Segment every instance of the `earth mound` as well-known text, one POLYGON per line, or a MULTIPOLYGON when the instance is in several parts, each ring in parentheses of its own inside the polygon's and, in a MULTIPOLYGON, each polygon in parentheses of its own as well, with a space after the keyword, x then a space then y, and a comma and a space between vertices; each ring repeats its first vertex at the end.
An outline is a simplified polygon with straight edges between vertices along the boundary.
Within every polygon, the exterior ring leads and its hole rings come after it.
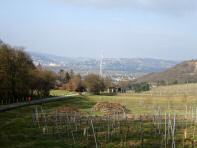
POLYGON ((119 114, 125 114, 127 111, 126 107, 121 105, 122 104, 116 103, 102 102, 98 102, 92 109, 92 111, 96 112, 100 112, 108 115, 119 114))

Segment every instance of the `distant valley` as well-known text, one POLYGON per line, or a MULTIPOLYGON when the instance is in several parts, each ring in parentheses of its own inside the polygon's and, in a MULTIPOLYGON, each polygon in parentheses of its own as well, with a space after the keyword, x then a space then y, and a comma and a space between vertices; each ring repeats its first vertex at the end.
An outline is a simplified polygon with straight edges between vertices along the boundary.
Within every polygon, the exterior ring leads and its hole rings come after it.
MULTIPOLYGON (((144 58, 105 58, 104 57, 102 66, 103 68, 103 74, 105 75, 109 75, 115 77, 121 77, 125 76, 131 79, 150 73, 155 72, 160 72, 172 67, 179 63, 178 61, 173 61, 156 59, 144 58)), ((88 58, 80 58, 82 57, 77 58, 63 57, 40 53, 29 53, 31 56, 35 64, 38 65, 39 63, 44 67, 54 71, 58 71, 61 69, 68 70, 72 69, 77 73, 81 73, 79 74, 85 75, 89 73, 99 73, 99 71, 100 59, 88 58)))

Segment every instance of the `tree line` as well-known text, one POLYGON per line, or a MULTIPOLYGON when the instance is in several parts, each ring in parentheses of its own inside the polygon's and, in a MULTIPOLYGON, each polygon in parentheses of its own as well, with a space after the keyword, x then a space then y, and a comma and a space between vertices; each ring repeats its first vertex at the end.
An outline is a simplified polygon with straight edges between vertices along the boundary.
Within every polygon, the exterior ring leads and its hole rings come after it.
POLYGON ((109 78, 103 78, 98 75, 94 74, 90 74, 82 78, 80 74, 75 74, 73 70, 67 72, 62 69, 57 73, 44 69, 40 66, 35 66, 30 56, 25 52, 23 48, 13 47, 2 42, 0 44, 0 100, 1 104, 7 104, 25 101, 28 101, 30 97, 30 99, 37 99, 47 97, 50 95, 50 89, 64 89, 69 91, 73 91, 80 92, 88 91, 95 94, 100 94, 100 92, 105 90, 108 87, 112 86, 112 80, 109 78))
POLYGON ((123 93, 127 91, 127 90, 131 90, 137 93, 139 93, 145 91, 149 91, 151 88, 150 84, 145 82, 139 83, 135 83, 132 81, 127 80, 123 81, 114 82, 109 76, 103 77, 100 76, 96 74, 89 74, 83 77, 79 74, 75 74, 72 69, 70 72, 61 69, 58 74, 58 84, 60 84, 56 86, 56 89, 60 89, 70 91, 80 92, 84 92, 84 91, 99 95, 101 93, 105 92, 112 93, 123 92, 123 93))
POLYGON ((118 92, 125 92, 127 88, 133 90, 137 92, 146 91, 150 89, 149 83, 145 83, 137 84, 133 85, 131 81, 122 81, 114 83, 111 77, 102 77, 96 74, 89 74, 83 77, 79 74, 75 74, 73 70, 67 71, 62 69, 57 73, 44 69, 43 69, 41 65, 35 66, 30 56, 25 52, 23 48, 11 47, 11 46, 0 41, 0 98, 1 104, 8 104, 17 102, 26 101, 30 99, 37 99, 47 97, 50 95, 50 89, 61 89, 69 91, 82 92, 86 91, 95 94, 99 94, 102 92, 106 91, 114 93, 118 92))
POLYGON ((23 48, 20 48, 12 47, 9 45, 5 44, 1 42, 0 47, 0 96, 1 104, 6 104, 13 103, 21 101, 25 101, 32 98, 37 97, 35 98, 40 98, 48 96, 49 94, 50 89, 53 88, 54 84, 56 78, 54 73, 50 71, 37 68, 33 63, 32 59, 31 58, 28 54, 24 52, 23 48))
POLYGON ((94 74, 89 74, 83 77, 79 74, 75 74, 73 70, 69 71, 71 72, 64 71, 66 70, 61 69, 58 74, 58 79, 56 89, 61 89, 69 91, 82 92, 86 92, 84 91, 90 92, 94 94, 100 94, 100 92, 102 92, 107 88, 111 86, 112 86, 112 80, 109 78, 108 77, 104 78, 99 76, 100 75, 94 74))

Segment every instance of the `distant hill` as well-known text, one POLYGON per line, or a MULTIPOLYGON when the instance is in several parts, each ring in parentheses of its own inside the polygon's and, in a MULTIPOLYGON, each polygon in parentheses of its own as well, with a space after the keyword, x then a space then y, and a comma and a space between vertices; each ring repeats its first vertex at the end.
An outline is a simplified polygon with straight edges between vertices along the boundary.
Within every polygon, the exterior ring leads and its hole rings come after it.
MULTIPOLYGON (((103 70, 104 74, 132 74, 137 76, 142 75, 153 72, 159 72, 171 67, 177 64, 179 62, 175 61, 163 60, 158 59, 140 58, 104 58, 103 61, 103 70)), ((34 53, 29 53, 32 57, 35 64, 39 63, 45 67, 57 71, 60 69, 65 69, 69 70, 72 69, 75 71, 83 74, 84 73, 96 72, 98 74, 99 70, 100 59, 88 58, 74 58, 55 56, 46 54, 34 53)))
POLYGON ((179 64, 162 72, 148 74, 138 78, 135 82, 145 82, 158 83, 160 81, 164 81, 169 84, 176 83, 196 82, 197 82, 197 60, 192 60, 190 61, 186 61, 179 64))
POLYGON ((0 38, 0 45, 4 43, 3 42, 0 38))

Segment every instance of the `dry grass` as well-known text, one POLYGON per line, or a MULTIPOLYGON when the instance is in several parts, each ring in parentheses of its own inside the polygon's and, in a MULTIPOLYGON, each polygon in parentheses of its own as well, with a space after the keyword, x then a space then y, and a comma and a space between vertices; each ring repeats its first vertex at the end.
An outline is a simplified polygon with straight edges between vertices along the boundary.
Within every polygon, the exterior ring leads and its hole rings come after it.
POLYGON ((148 114, 152 114, 154 113, 156 109, 160 108, 162 112, 172 112, 178 114, 184 114, 185 112, 186 105, 187 105, 189 109, 190 106, 194 107, 197 106, 197 84, 182 84, 184 85, 179 85, 163 86, 155 88, 150 91, 142 93, 136 94, 138 93, 133 93, 131 92, 123 94, 119 94, 115 96, 89 96, 90 100, 92 100, 96 102, 100 102, 107 101, 115 103, 119 103, 125 106, 126 106, 126 108, 130 110, 130 113, 137 115, 148 114))

